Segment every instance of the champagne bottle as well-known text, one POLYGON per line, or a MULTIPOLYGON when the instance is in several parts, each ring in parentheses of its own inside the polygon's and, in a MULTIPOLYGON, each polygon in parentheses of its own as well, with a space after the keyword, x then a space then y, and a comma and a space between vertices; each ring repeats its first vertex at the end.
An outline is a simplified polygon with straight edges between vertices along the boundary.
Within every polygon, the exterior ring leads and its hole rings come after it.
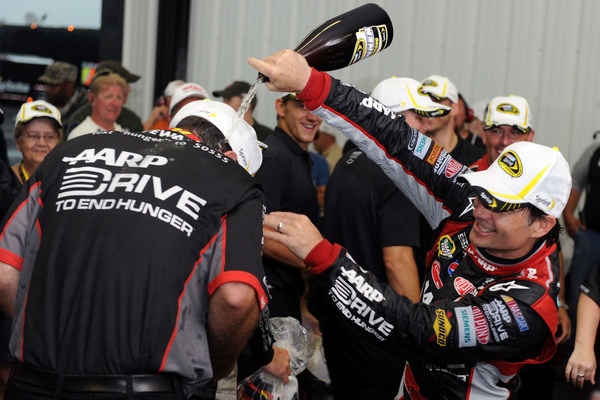
MULTIPOLYGON (((330 71, 343 68, 373 55, 388 47, 391 43, 393 38, 393 28, 390 18, 384 9, 374 3, 369 3, 339 15, 326 21, 312 30, 298 45, 295 50, 306 58, 309 65, 320 71, 330 71)), ((268 78, 259 73, 259 81, 268 82, 268 78)))
POLYGON ((343 68, 373 55, 388 47, 391 43, 393 38, 393 29, 391 21, 385 10, 376 4, 368 3, 326 21, 311 31, 298 45, 295 50, 306 58, 309 65, 320 71, 330 71, 343 68))

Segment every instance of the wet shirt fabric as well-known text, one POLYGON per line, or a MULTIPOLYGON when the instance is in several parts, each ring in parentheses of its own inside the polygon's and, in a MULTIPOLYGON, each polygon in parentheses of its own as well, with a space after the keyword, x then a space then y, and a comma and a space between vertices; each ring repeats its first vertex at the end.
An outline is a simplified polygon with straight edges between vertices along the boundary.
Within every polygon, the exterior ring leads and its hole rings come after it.
POLYGON ((151 131, 142 133, 108 132, 87 135, 61 144, 48 155, 13 203, 12 216, 4 223, 0 238, 0 260, 21 270, 10 349, 16 359, 34 366, 73 375, 115 375, 173 373, 182 377, 188 388, 205 386, 212 377, 206 329, 209 296, 225 282, 244 282, 255 288, 261 307, 268 303, 261 260, 263 196, 256 182, 234 161, 202 144, 171 131, 151 131))
POLYGON ((552 258, 557 245, 540 241, 523 259, 507 260, 495 258, 470 244, 469 235, 473 221, 474 194, 468 185, 458 177, 469 169, 455 160, 433 141, 408 126, 403 119, 367 95, 314 69, 305 90, 299 95, 307 107, 329 124, 341 130, 379 165, 390 179, 409 197, 433 227, 440 226, 441 233, 427 257, 427 271, 423 285, 421 303, 414 304, 355 264, 341 247, 324 240, 310 253, 305 261, 315 274, 324 273, 325 277, 319 280, 327 289, 323 301, 325 312, 335 316, 340 324, 363 332, 363 337, 408 360, 397 399, 509 399, 514 397, 519 385, 517 372, 524 364, 544 362, 551 358, 556 348, 554 336, 557 326, 557 309, 555 303, 558 277, 553 273, 552 258))

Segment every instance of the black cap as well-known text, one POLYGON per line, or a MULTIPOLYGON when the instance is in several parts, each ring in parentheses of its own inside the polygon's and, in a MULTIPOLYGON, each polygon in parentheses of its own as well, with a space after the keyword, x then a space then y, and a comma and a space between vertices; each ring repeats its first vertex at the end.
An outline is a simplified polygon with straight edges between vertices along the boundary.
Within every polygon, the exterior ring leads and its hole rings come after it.
POLYGON ((119 61, 115 60, 107 60, 99 63, 96 67, 96 71, 108 70, 119 75, 125 79, 129 83, 133 83, 137 81, 141 78, 140 75, 133 74, 123 67, 119 61))
POLYGON ((235 81, 224 89, 219 91, 213 91, 213 95, 216 97, 230 98, 236 96, 244 97, 248 92, 251 86, 249 83, 242 81, 235 81))

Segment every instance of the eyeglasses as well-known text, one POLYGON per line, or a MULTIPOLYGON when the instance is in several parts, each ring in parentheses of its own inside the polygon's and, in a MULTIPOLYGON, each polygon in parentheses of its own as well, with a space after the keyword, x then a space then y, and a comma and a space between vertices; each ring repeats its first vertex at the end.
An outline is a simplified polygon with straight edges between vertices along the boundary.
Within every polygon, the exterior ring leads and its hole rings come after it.
POLYGON ((47 134, 43 135, 39 133, 31 132, 25 132, 23 136, 28 141, 34 143, 36 143, 41 139, 48 143, 53 143, 59 140, 59 135, 55 133, 53 134, 47 134))
POLYGON ((517 127, 511 127, 511 131, 506 131, 498 127, 494 127, 486 130, 487 133, 491 134, 493 138, 500 138, 505 134, 510 140, 517 141, 522 140, 530 131, 530 129, 523 130, 517 127))

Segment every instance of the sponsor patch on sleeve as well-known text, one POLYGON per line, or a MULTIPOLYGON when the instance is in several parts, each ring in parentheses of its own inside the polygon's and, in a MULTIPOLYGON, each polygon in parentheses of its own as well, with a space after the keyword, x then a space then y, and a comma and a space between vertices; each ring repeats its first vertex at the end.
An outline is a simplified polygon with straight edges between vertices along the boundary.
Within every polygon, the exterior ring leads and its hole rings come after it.
POLYGON ((510 296, 502 294, 501 296, 511 312, 518 326, 520 331, 523 332, 529 330, 529 326, 518 305, 516 301, 510 296))
POLYGON ((472 307, 457 307, 455 310, 457 316, 459 336, 459 347, 472 347, 476 346, 477 342, 476 337, 476 329, 474 316, 472 307))
POLYGON ((432 139, 422 134, 419 134, 417 140, 416 145, 413 151, 413 154, 417 157, 421 159, 425 159, 424 158, 427 154, 433 143, 432 139))
MULTIPOLYGON (((427 158, 425 161, 431 165, 435 165, 443 150, 441 146, 437 144, 434 144, 431 149, 427 158)), ((446 155, 445 151, 443 154, 446 155)))
POLYGON ((436 309, 435 311, 436 317, 433 326, 433 328, 436 334, 436 342, 439 346, 444 347, 446 346, 448 337, 452 328, 452 326, 446 315, 445 310, 441 309, 436 309))

